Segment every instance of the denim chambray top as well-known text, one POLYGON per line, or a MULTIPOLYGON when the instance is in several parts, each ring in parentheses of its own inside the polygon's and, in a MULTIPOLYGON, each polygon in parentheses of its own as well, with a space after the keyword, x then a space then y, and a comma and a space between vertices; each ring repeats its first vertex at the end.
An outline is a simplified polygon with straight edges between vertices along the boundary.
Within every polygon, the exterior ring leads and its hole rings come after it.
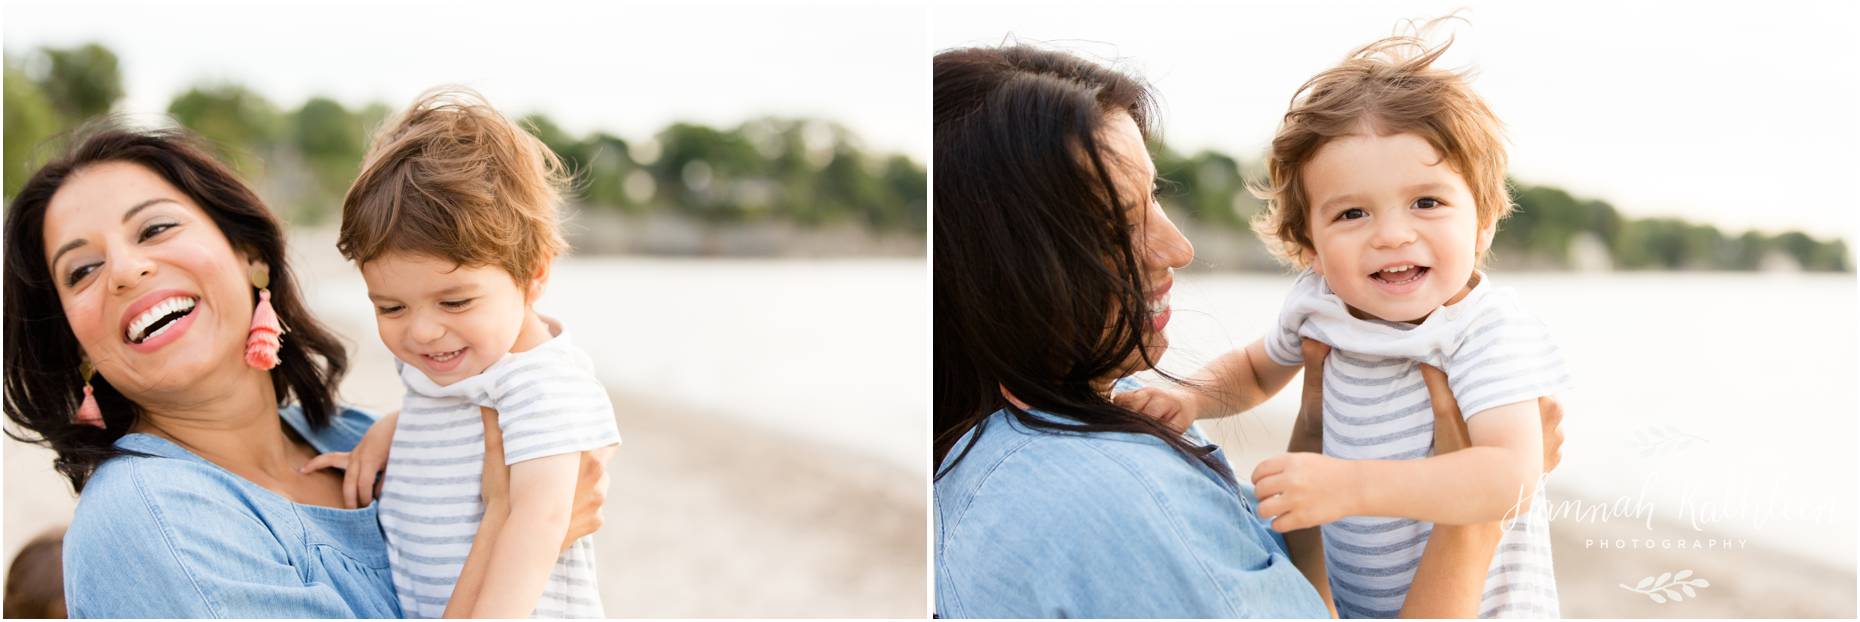
MULTIPOLYGON (((300 504, 242 478, 166 440, 133 432, 114 443, 119 448, 147 453, 154 457, 119 456, 100 465, 85 487, 63 544, 66 601, 70 617, 253 618, 399 618, 401 614, 391 581, 384 540, 374 505, 356 511, 300 504)), ((298 406, 280 409, 280 416, 319 452, 352 450, 375 418, 372 414, 344 407, 322 431, 312 431, 298 406)))
MULTIPOLYGON (((1209 467, 1150 435, 1119 433, 1072 433, 1029 428, 1000 410, 986 418, 978 441, 972 429, 948 452, 934 485, 936 612, 940 617, 1021 618, 1326 618, 1329 614, 1317 593, 1286 556, 1283 540, 1255 515, 1250 485, 1231 483, 1209 467), (972 444, 967 455, 952 469, 947 463, 972 444)), ((1186 435, 1192 443, 1209 445, 1198 429, 1186 435)), ((1065 422, 1064 416, 1033 410, 1035 416, 1065 422)), ((1135 388, 1127 378, 1119 388, 1135 388)))

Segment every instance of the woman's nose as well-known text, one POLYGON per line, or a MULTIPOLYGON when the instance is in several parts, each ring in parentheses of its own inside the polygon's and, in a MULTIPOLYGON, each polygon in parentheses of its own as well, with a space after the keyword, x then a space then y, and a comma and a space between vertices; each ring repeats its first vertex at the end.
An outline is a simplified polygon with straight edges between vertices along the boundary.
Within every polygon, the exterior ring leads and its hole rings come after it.
POLYGON ((1194 253, 1193 246, 1174 224, 1159 204, 1152 202, 1150 211, 1151 217, 1144 230, 1146 254, 1154 267, 1183 268, 1193 261, 1194 253))
POLYGON ((113 253, 109 258, 109 269, 108 276, 111 289, 116 292, 133 292, 146 278, 155 274, 157 264, 143 255, 132 250, 113 253))

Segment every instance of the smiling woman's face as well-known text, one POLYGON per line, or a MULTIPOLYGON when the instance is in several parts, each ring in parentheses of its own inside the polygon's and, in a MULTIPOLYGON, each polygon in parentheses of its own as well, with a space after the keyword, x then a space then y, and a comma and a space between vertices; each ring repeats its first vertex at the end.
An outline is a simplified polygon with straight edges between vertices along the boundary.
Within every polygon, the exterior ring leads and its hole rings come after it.
POLYGON ((43 230, 48 265, 70 328, 91 364, 113 387, 135 401, 160 400, 164 394, 185 395, 191 387, 223 377, 224 371, 242 366, 243 343, 253 309, 250 266, 201 207, 188 196, 145 166, 124 162, 107 162, 86 167, 73 174, 49 200, 43 230))
MULTIPOLYGON (((1169 293, 1173 285, 1173 270, 1187 266, 1193 259, 1193 247, 1172 222, 1155 197, 1156 171, 1139 128, 1128 113, 1118 112, 1107 116, 1101 140, 1112 179, 1117 188, 1119 205, 1126 206, 1138 267, 1141 271, 1148 322, 1143 327, 1143 347, 1151 362, 1159 360, 1168 346, 1165 328, 1172 314, 1169 293)), ((1143 357, 1133 352, 1118 377, 1148 368, 1143 357)))

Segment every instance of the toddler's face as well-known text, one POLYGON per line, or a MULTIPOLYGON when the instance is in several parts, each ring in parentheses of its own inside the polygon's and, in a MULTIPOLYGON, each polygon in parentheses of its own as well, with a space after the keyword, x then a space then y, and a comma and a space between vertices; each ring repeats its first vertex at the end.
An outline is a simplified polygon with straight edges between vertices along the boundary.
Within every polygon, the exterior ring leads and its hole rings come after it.
POLYGON ((1496 226, 1480 227, 1472 195, 1464 179, 1422 137, 1406 133, 1378 137, 1371 132, 1336 138, 1325 144, 1301 170, 1310 211, 1309 220, 1315 251, 1311 266, 1345 302, 1359 312, 1387 321, 1416 322, 1464 291, 1471 277, 1477 258, 1489 245, 1496 226))
POLYGON ((421 370, 435 383, 443 386, 480 373, 513 349, 528 311, 527 293, 504 271, 493 266, 465 267, 434 256, 391 251, 360 266, 373 303, 381 340, 398 359, 421 370))

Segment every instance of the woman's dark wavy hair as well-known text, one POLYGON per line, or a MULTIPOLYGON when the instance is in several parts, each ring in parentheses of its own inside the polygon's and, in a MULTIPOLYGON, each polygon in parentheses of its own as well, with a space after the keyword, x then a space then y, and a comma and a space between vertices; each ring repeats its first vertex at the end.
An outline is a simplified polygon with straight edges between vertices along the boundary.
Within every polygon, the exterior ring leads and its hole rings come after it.
MULTIPOLYGON (((1133 353, 1154 366, 1142 343, 1149 317, 1130 210, 1113 182, 1113 165, 1100 141, 1109 113, 1128 112, 1147 139, 1153 131, 1155 105, 1148 87, 1137 79, 1070 54, 1021 45, 947 50, 934 57, 933 280, 935 470, 971 427, 978 438, 989 414, 1002 409, 1028 427, 1075 432, 1121 432, 1153 435, 1231 479, 1231 471, 1205 448, 1193 445, 1160 422, 1110 402, 1092 383, 1121 372, 1133 353), (1032 408, 1066 415, 1073 423, 1036 417, 1004 399, 1002 387, 1032 408)), ((952 468, 967 453, 967 447, 948 463, 952 468)))
POLYGON ((101 462, 128 453, 112 445, 136 423, 142 409, 113 388, 102 374, 94 375, 92 384, 107 430, 70 422, 81 399, 80 348, 64 314, 45 253, 43 226, 50 199, 71 176, 92 165, 109 162, 131 162, 154 172, 198 203, 234 247, 269 264, 271 302, 287 332, 271 379, 281 406, 294 397, 315 429, 327 425, 336 407, 335 390, 347 368, 347 354, 338 339, 310 315, 287 261, 283 228, 257 195, 195 137, 183 129, 130 130, 113 120, 103 120, 77 130, 67 153, 39 168, 24 184, 7 209, 5 223, 4 310, 5 412, 14 425, 5 432, 16 440, 48 446, 58 454, 54 464, 79 493, 101 462))

